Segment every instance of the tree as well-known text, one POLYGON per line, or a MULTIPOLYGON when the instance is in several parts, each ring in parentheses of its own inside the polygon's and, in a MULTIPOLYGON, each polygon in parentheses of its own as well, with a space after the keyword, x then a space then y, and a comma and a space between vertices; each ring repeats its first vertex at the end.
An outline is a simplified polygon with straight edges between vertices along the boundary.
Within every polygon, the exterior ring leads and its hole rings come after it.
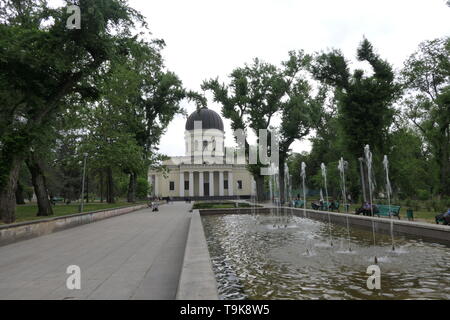
MULTIPOLYGON (((307 71, 311 57, 302 51, 295 52, 291 51, 289 55, 289 60, 282 62, 281 68, 255 59, 252 65, 247 65, 242 68, 235 69, 231 75, 231 82, 229 86, 219 84, 218 80, 210 80, 203 83, 203 88, 213 91, 215 102, 222 103, 222 114, 232 122, 232 130, 245 130, 251 129, 258 135, 260 130, 269 130, 268 146, 271 140, 270 136, 275 134, 279 143, 279 161, 278 165, 280 177, 279 182, 280 198, 284 203, 285 195, 285 172, 284 167, 292 143, 296 140, 300 140, 307 136, 317 120, 317 111, 325 97, 322 88, 314 98, 312 94, 313 89, 309 82, 307 71), (278 129, 271 125, 272 121, 276 116, 280 116, 281 123, 278 129)), ((254 177, 257 185, 257 200, 263 200, 264 184, 264 177, 260 173, 265 164, 248 164, 248 168, 254 177)), ((245 140, 245 146, 237 146, 249 150, 249 143, 245 140)), ((269 147, 269 156, 274 151, 269 147)))
MULTIPOLYGON (((401 93, 401 87, 396 81, 394 72, 390 64, 382 59, 376 54, 372 45, 367 39, 363 39, 357 51, 357 60, 368 62, 374 73, 367 76, 363 70, 357 69, 351 74, 348 62, 339 50, 333 50, 327 53, 322 53, 317 56, 311 68, 314 77, 321 82, 334 88, 334 98, 337 104, 337 124, 338 138, 335 145, 331 146, 332 150, 341 151, 338 160, 341 156, 349 160, 349 177, 355 179, 358 175, 358 164, 356 160, 362 153, 365 145, 370 145, 373 152, 375 171, 381 176, 382 171, 381 166, 383 155, 389 154, 390 148, 389 138, 396 111, 394 105, 401 93)), ((357 188, 351 187, 350 190, 355 194, 357 188)))
POLYGON ((395 81, 395 75, 389 63, 383 60, 375 53, 372 44, 364 38, 357 51, 357 57, 359 61, 367 61, 373 69, 373 75, 365 76, 364 71, 359 69, 350 74, 348 63, 340 51, 336 50, 318 55, 312 69, 315 78, 320 81, 335 88, 336 100, 338 104, 338 121, 345 139, 347 152, 354 157, 361 154, 364 146, 369 144, 378 155, 385 154, 388 149, 388 135, 393 119, 395 111, 392 104, 398 99, 400 92, 400 87, 395 81))
MULTIPOLYGON (((270 125, 273 118, 279 110, 280 106, 279 102, 284 95, 286 90, 286 85, 282 80, 282 76, 276 66, 262 62, 256 58, 251 65, 246 65, 242 68, 237 68, 231 73, 230 85, 220 84, 218 79, 213 79, 203 82, 202 89, 212 91, 214 96, 214 101, 222 105, 222 115, 226 118, 231 120, 231 127, 234 131, 239 130, 246 132, 251 129, 259 136, 259 130, 270 130, 270 125)), ((256 165, 252 164, 247 167, 256 180, 257 197, 258 201, 264 200, 264 176, 262 176, 260 171, 262 164, 256 165)), ((249 156, 249 146, 248 141, 245 137, 245 146, 238 146, 238 148, 245 148, 247 160, 249 156)))
POLYGON ((279 185, 281 202, 284 203, 285 198, 285 164, 292 144, 297 140, 301 140, 310 134, 312 128, 316 127, 319 120, 319 112, 326 98, 326 87, 321 87, 315 97, 312 96, 313 89, 308 78, 309 74, 304 74, 309 66, 311 59, 310 55, 305 55, 302 51, 296 52, 290 52, 288 61, 283 62, 283 71, 282 69, 283 80, 286 84, 285 97, 280 101, 281 123, 279 130, 279 145, 280 149, 279 168, 279 185))
POLYGON ((413 54, 406 62, 402 74, 403 83, 407 90, 407 96, 404 102, 406 109, 406 115, 420 131, 430 149, 439 168, 439 193, 442 195, 450 195, 450 57, 450 38, 443 38, 425 42, 419 45, 418 51, 413 54))
POLYGON ((95 81, 108 69, 109 63, 125 51, 124 41, 132 38, 131 31, 137 22, 143 22, 142 17, 122 0, 99 1, 91 0, 81 0, 73 2, 81 8, 83 25, 80 30, 68 30, 65 25, 69 15, 63 8, 51 9, 45 1, 14 1, 2 0, 0 9, 0 95, 1 114, 0 133, 0 214, 5 224, 15 221, 15 192, 20 168, 28 153, 31 146, 38 136, 46 131, 47 126, 44 120, 58 112, 63 101, 70 95, 76 95, 80 99, 96 96, 95 81))
MULTIPOLYGON (((184 112, 179 104, 182 99, 194 100, 198 106, 206 105, 204 98, 196 93, 185 89, 177 75, 165 69, 161 52, 165 45, 162 40, 154 40, 150 42, 141 41, 137 42, 131 41, 127 46, 127 54, 113 63, 110 72, 104 76, 104 80, 99 86, 101 94, 100 105, 94 104, 90 109, 107 108, 106 112, 95 114, 101 117, 93 122, 91 130, 95 131, 97 126, 103 126, 100 135, 107 132, 114 134, 118 133, 117 128, 135 142, 129 142, 136 145, 136 150, 129 149, 130 153, 119 166, 129 177, 129 181, 127 198, 128 202, 135 202, 138 177, 147 174, 148 167, 155 165, 159 162, 160 158, 158 147, 161 138, 176 114, 184 112), (113 120, 113 125, 105 124, 101 122, 113 120), (111 113, 114 113, 113 119, 109 118, 111 113)), ((123 149, 117 151, 127 155, 123 149)))

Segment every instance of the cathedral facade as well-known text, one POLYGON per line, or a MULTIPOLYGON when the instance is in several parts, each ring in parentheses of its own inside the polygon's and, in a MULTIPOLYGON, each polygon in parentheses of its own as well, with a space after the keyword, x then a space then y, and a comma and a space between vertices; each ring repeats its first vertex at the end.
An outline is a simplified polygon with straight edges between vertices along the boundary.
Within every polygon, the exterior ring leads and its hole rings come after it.
POLYGON ((224 124, 219 114, 207 108, 203 108, 196 111, 189 116, 186 123, 184 139, 185 145, 185 156, 173 157, 163 163, 163 170, 149 170, 149 181, 153 197, 170 198, 174 200, 221 200, 247 198, 251 196, 254 189, 253 178, 246 167, 245 160, 237 161, 234 154, 225 149, 224 141, 225 137, 224 124))

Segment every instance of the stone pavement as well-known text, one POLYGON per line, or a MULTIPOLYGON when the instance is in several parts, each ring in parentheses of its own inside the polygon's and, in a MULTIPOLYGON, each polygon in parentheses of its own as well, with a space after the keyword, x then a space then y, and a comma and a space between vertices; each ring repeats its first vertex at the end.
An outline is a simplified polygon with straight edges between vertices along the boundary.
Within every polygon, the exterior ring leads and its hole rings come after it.
POLYGON ((58 300, 65 299, 137 299, 141 300, 152 299, 175 299, 184 255, 191 215, 188 211, 191 206, 182 202, 160 206, 160 212, 154 213, 147 209, 29 240, 20 242, 0 248, 0 300, 19 299, 58 300), (66 274, 67 266, 76 265, 81 268, 81 290, 67 290, 66 281, 70 275, 66 274))

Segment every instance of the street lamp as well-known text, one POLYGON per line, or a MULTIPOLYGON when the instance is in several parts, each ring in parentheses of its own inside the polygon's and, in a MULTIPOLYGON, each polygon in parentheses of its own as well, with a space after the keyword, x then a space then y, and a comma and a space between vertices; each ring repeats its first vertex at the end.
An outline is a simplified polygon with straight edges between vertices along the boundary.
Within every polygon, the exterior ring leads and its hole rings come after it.
POLYGON ((86 153, 84 153, 84 161, 83 170, 82 187, 81 198, 80 213, 83 213, 84 209, 84 195, 85 179, 86 169, 86 165, 88 154, 86 153))

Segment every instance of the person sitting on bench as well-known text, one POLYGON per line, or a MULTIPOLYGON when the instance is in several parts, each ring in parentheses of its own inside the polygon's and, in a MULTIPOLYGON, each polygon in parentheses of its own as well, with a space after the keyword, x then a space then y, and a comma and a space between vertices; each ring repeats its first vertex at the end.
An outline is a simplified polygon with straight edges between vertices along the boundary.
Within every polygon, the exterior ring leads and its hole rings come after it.
POLYGON ((329 205, 330 210, 333 212, 334 210, 338 210, 337 202, 333 199, 332 199, 330 204, 329 205))
POLYGON ((315 210, 320 210, 318 209, 322 210, 323 208, 323 201, 321 200, 319 201, 313 202, 311 205, 314 211, 315 210))
POLYGON ((447 212, 442 214, 437 215, 435 218, 437 224, 440 224, 438 223, 443 222, 444 225, 450 225, 450 207, 447 212))
POLYGON ((361 208, 357 209, 357 212, 356 210, 355 214, 360 215, 361 213, 365 216, 369 215, 370 213, 370 204, 369 206, 368 202, 364 202, 361 208))

